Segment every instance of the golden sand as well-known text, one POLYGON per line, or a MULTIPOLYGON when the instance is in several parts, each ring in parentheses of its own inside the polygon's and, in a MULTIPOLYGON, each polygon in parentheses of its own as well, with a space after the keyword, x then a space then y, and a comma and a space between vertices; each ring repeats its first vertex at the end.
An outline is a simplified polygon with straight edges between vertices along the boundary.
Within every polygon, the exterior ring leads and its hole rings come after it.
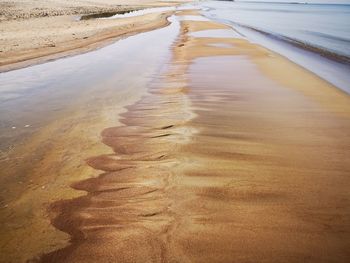
MULTIPOLYGON (((73 188, 87 193, 72 199, 61 200, 52 204, 50 210, 53 227, 72 236, 70 245, 41 256, 41 262, 267 262, 346 262, 350 256, 348 249, 350 245, 349 206, 350 138, 350 98, 315 76, 274 53, 241 39, 204 37, 195 39, 190 33, 202 30, 228 28, 215 22, 195 21, 181 21, 181 35, 172 48, 172 60, 162 74, 153 80, 146 94, 121 114, 120 126, 102 129, 102 147, 87 159, 87 166, 80 164, 85 169, 94 169, 98 176, 74 183, 73 188), (211 44, 228 44, 224 48, 211 44)), ((77 171, 71 166, 67 173, 77 171)), ((58 156, 46 160, 48 164, 58 156)), ((62 141, 67 146, 72 141, 62 141)))
POLYGON ((184 21, 181 25, 181 35, 173 47, 173 59, 166 72, 152 83, 149 93, 122 114, 122 126, 107 128, 102 133, 104 143, 113 149, 113 154, 108 153, 90 158, 87 164, 104 172, 98 177, 73 184, 75 189, 87 191, 87 195, 71 200, 56 202, 51 208, 59 215, 53 219, 54 226, 72 236, 71 246, 46 255, 42 258, 43 262, 246 262, 346 262, 349 257, 349 180, 347 176, 350 170, 349 150, 350 140, 350 102, 348 97, 309 73, 264 49, 240 39, 196 38, 189 36, 190 32, 224 27, 212 22, 184 21), (233 47, 213 47, 211 43, 230 43, 233 47), (298 81, 288 81, 297 70, 298 81), (269 62, 280 68, 272 72, 269 62), (307 90, 308 85, 319 89, 307 90), (335 100, 323 100, 328 96, 335 100))

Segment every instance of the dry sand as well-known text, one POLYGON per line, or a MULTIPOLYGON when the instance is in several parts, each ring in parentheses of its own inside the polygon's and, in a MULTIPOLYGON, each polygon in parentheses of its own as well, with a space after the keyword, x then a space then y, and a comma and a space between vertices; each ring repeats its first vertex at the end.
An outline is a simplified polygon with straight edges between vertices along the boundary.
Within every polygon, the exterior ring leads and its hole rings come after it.
MULTIPOLYGON (((350 256, 348 249, 350 240, 349 210, 350 134, 350 100, 348 96, 312 74, 272 52, 241 39, 207 37, 195 38, 189 33, 210 29, 227 29, 226 26, 212 22, 182 21, 181 34, 172 49, 173 58, 162 74, 153 80, 147 93, 138 101, 130 103, 120 121, 122 125, 101 129, 103 144, 96 141, 85 141, 80 151, 89 156, 86 165, 73 154, 67 154, 79 168, 69 165, 64 172, 76 179, 84 178, 87 171, 94 171, 95 178, 75 182, 72 187, 88 194, 52 203, 50 213, 53 226, 71 236, 71 244, 66 246, 68 236, 49 230, 50 235, 39 234, 57 242, 46 248, 43 241, 35 248, 19 247, 21 253, 27 253, 22 262, 36 251, 42 262, 298 262, 347 262, 350 256), (88 148, 92 142, 97 148, 84 153, 84 145, 88 148)), ((53 174, 59 167, 55 149, 50 156, 43 156, 42 164, 36 167, 37 180, 43 180, 48 171, 53 174)), ((54 143, 63 149, 80 146, 80 128, 54 143)), ((23 234, 31 236, 48 229, 29 227, 23 234)), ((85 119, 83 130, 100 119, 97 114, 95 119, 85 119)), ((67 125, 82 118, 78 117, 67 121, 67 125)), ((98 122, 97 128, 103 126, 104 122, 98 122)), ((43 136, 59 133, 52 131, 43 136)), ((185 11, 185 15, 196 13, 185 11)))
POLYGON ((131 1, 113 0, 75 1, 62 0, 44 1, 23 0, 21 1, 4 1, 0 3, 0 8, 1 12, 0 19, 0 71, 6 71, 65 56, 79 53, 93 49, 107 44, 106 40, 115 41, 117 37, 123 37, 167 25, 166 19, 168 15, 159 13, 130 18, 107 20, 95 19, 80 21, 76 20, 80 15, 89 14, 96 14, 106 12, 116 12, 124 10, 135 10, 149 7, 168 6, 176 5, 186 1, 147 1, 137 0, 131 1))
POLYGON ((114 12, 122 10, 127 10, 131 8, 140 8, 152 6, 167 6, 187 1, 183 0, 169 0, 165 1, 145 0, 72 0, 5 0, 0 2, 0 7, 1 11, 0 16, 0 21, 24 19, 42 17, 46 17, 68 15, 75 15, 108 12, 114 12))

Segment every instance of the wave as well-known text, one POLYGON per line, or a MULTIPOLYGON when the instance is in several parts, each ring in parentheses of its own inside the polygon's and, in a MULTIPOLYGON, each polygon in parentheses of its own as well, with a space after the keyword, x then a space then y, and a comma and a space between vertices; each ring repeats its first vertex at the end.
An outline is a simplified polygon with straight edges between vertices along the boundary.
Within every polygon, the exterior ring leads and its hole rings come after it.
POLYGON ((337 36, 330 35, 325 33, 318 32, 306 30, 303 31, 311 35, 313 35, 327 39, 332 40, 338 41, 339 42, 343 42, 345 44, 350 45, 350 39, 348 38, 341 37, 337 36))
POLYGON ((329 59, 345 64, 350 65, 350 57, 342 54, 337 53, 331 50, 303 41, 282 35, 283 34, 274 33, 257 28, 247 25, 232 21, 226 20, 226 24, 230 24, 234 26, 236 25, 237 26, 252 30, 259 33, 274 39, 285 42, 294 46, 317 54, 329 59))

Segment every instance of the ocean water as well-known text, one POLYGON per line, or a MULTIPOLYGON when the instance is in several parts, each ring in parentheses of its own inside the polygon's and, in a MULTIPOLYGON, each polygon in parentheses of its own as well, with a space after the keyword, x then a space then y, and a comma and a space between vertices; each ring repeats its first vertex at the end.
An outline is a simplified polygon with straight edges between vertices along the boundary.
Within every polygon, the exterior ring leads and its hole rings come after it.
POLYGON ((255 42, 272 50, 288 58, 298 64, 309 70, 346 92, 350 94, 350 5, 340 4, 302 4, 259 2, 206 1, 199 4, 202 10, 202 14, 211 19, 230 25, 235 30, 250 41, 255 42))
POLYGON ((219 17, 234 23, 264 32, 288 41, 295 41, 317 49, 323 50, 347 58, 350 62, 350 5, 332 4, 300 4, 278 3, 236 2, 211 1, 205 4, 206 9, 206 13, 212 17, 219 17))

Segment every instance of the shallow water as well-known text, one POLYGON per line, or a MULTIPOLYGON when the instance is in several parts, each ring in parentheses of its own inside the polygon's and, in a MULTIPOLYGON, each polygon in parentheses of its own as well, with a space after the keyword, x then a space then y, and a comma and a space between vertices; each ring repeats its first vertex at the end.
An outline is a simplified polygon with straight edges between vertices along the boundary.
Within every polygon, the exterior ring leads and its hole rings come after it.
POLYGON ((277 3, 266 3, 248 2, 250 3, 234 2, 211 1, 204 4, 207 9, 206 14, 209 16, 227 20, 241 25, 250 27, 278 36, 299 41, 303 43, 333 52, 337 54, 350 57, 350 5, 328 4, 299 4, 277 3))
POLYGON ((170 6, 172 7, 165 7, 147 8, 143 9, 125 13, 123 14, 116 14, 107 18, 102 18, 105 19, 109 19, 122 18, 139 16, 149 14, 160 12, 174 11, 177 8, 174 6, 170 6))
POLYGON ((80 19, 77 20, 86 20, 100 18, 108 18, 118 14, 121 15, 126 14, 134 11, 132 10, 123 10, 125 11, 111 12, 98 13, 94 14, 84 15, 78 18, 80 19))
POLYGON ((332 5, 267 3, 244 3, 216 1, 201 2, 202 13, 206 16, 219 22, 224 23, 232 27, 250 41, 266 47, 284 56, 319 76, 344 91, 350 94, 350 65, 346 61, 350 56, 350 5, 332 5), (338 58, 342 58, 341 62, 338 58))
POLYGON ((92 14, 80 16, 76 19, 79 20, 100 19, 114 19, 121 18, 134 17, 149 14, 160 12, 174 11, 178 8, 174 6, 170 6, 172 7, 163 7, 147 8, 136 10, 127 10, 116 12, 108 12, 92 14))
POLYGON ((126 96, 146 89, 147 83, 162 65, 168 54, 168 48, 177 35, 177 24, 173 22, 170 26, 146 33, 142 33, 119 41, 111 45, 91 52, 50 62, 0 74, 0 150, 4 151, 13 144, 20 136, 31 133, 44 125, 48 122, 56 120, 60 114, 67 113, 70 107, 74 107, 80 103, 88 108, 101 99, 105 99, 104 104, 121 95, 126 96))
MULTIPOLYGON (((190 4, 185 4, 178 6, 154 7, 156 8, 146 8, 134 11, 128 12, 130 11, 122 12, 118 13, 114 15, 106 17, 101 17, 101 19, 112 19, 123 18, 140 16, 148 14, 158 13, 162 12, 175 11, 191 9, 195 9, 198 8, 196 3, 188 3, 190 4)), ((190 16, 188 16, 193 18, 190 20, 198 20, 196 19, 207 20, 203 17, 200 17, 190 16)))
POLYGON ((241 33, 250 41, 266 47, 286 57, 290 60, 297 64, 314 73, 335 86, 350 94, 350 66, 324 57, 316 53, 294 46, 287 42, 272 38, 266 35, 258 33, 250 29, 242 27, 236 25, 233 27, 241 33))

